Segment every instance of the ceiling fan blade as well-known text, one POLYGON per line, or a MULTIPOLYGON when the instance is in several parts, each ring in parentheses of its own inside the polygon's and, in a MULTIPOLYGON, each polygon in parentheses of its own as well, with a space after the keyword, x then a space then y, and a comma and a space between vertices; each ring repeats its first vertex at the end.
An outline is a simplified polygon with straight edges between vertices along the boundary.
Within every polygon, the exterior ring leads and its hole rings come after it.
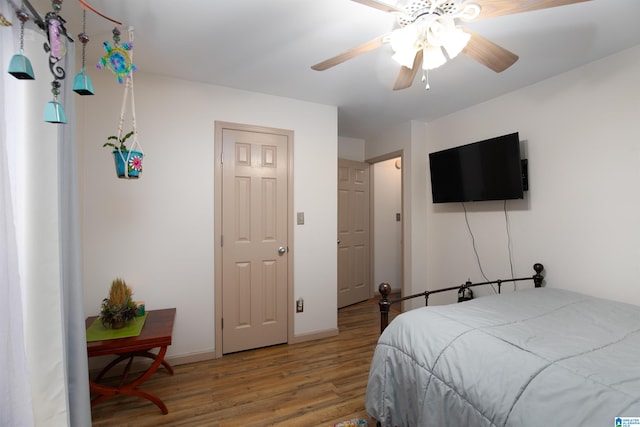
POLYGON ((351 49, 341 54, 314 65, 310 68, 317 71, 323 71, 361 54, 374 50, 384 44, 386 35, 383 35, 361 45, 351 49))
POLYGON ((421 66, 423 55, 423 51, 419 50, 416 55, 414 59, 413 67, 410 69, 404 66, 402 66, 399 74, 394 85, 393 90, 399 90, 407 88, 411 86, 416 75, 418 70, 421 66))
POLYGON ((519 58, 517 55, 479 35, 465 28, 463 29, 465 32, 471 35, 471 38, 462 52, 464 54, 498 73, 504 71, 516 62, 519 58))
POLYGON ((473 2, 479 5, 481 8, 480 14, 474 21, 478 20, 519 13, 555 7, 573 4, 592 0, 523 0, 519 1, 507 0, 474 0, 473 2))
POLYGON ((392 6, 373 0, 351 0, 353 1, 382 11, 391 13, 394 12, 402 13, 404 12, 392 6))

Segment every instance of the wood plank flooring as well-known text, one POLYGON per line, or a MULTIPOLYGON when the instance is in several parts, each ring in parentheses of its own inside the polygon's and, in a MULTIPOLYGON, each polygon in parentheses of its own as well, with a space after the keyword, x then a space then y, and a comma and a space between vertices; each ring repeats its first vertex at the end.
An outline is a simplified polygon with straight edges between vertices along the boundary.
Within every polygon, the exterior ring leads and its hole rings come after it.
POLYGON ((336 423, 355 418, 365 418, 372 427, 376 423, 367 416, 365 408, 365 395, 370 363, 379 333, 379 312, 376 299, 340 309, 338 316, 339 336, 293 345, 283 345, 226 355, 219 359, 174 367, 174 375, 170 376, 162 368, 143 385, 144 389, 156 394, 163 400, 169 409, 168 415, 162 415, 158 408, 147 400, 129 396, 116 396, 92 408, 93 426, 285 426, 331 426, 336 423))

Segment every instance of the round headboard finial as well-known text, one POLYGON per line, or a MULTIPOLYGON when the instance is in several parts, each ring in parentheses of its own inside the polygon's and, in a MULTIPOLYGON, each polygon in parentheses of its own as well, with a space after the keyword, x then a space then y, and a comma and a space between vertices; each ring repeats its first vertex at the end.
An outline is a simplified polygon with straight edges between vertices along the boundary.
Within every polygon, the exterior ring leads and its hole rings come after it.
POLYGON ((533 267, 536 273, 533 277, 534 282, 534 286, 537 288, 542 286, 542 282, 544 278, 541 273, 544 269, 544 266, 540 263, 535 263, 533 267))
POLYGON ((383 298, 387 298, 388 296, 391 292, 391 285, 388 283, 384 282, 379 285, 379 291, 383 298))

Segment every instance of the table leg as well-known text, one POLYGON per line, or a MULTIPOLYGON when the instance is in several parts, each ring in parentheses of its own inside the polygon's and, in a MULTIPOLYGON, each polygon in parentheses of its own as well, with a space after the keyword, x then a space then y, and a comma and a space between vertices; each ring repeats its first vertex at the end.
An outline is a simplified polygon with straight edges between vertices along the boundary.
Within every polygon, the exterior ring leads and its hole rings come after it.
POLYGON ((168 409, 162 400, 153 394, 140 389, 135 389, 126 388, 114 389, 114 388, 98 384, 90 381, 90 391, 100 395, 91 401, 91 405, 92 407, 106 400, 111 397, 119 394, 136 396, 144 398, 152 402, 161 410, 162 414, 168 414, 168 409))
MULTIPOLYGON (((100 382, 104 376, 113 368, 125 360, 134 357, 145 357, 149 358, 153 360, 156 359, 157 355, 149 351, 141 351, 137 352, 124 354, 119 356, 113 360, 104 368, 100 372, 96 377, 95 382, 100 382)), ((167 361, 163 359, 161 363, 170 374, 173 375, 173 368, 167 361)))
POLYGON ((149 351, 137 352, 120 356, 113 361, 102 370, 95 381, 90 381, 90 391, 98 396, 91 401, 91 407, 111 397, 119 394, 132 395, 144 398, 154 403, 164 414, 168 414, 168 409, 161 399, 149 392, 136 388, 145 381, 158 369, 161 364, 168 370, 170 374, 173 374, 173 369, 164 359, 167 350, 167 346, 161 346, 157 356, 149 351), (124 383, 129 365, 123 375, 123 379, 121 383, 118 387, 113 387, 97 383, 106 372, 124 360, 135 356, 151 358, 153 361, 146 371, 129 383, 124 383))

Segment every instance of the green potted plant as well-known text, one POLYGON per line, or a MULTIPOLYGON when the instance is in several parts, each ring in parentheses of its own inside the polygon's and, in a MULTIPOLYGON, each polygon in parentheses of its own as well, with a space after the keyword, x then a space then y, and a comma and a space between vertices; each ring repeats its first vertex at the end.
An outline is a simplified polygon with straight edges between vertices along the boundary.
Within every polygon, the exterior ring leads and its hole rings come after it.
POLYGON ((136 304, 132 298, 133 292, 123 279, 117 278, 111 284, 108 298, 103 299, 101 306, 100 319, 104 327, 116 329, 122 328, 127 323, 135 317, 137 308, 136 304))
POLYGON ((109 136, 103 146, 104 147, 112 147, 117 175, 120 178, 125 178, 129 179, 134 178, 138 178, 142 170, 142 163, 143 153, 135 150, 129 150, 125 144, 128 138, 134 135, 136 131, 131 131, 120 137, 113 135, 109 136))

